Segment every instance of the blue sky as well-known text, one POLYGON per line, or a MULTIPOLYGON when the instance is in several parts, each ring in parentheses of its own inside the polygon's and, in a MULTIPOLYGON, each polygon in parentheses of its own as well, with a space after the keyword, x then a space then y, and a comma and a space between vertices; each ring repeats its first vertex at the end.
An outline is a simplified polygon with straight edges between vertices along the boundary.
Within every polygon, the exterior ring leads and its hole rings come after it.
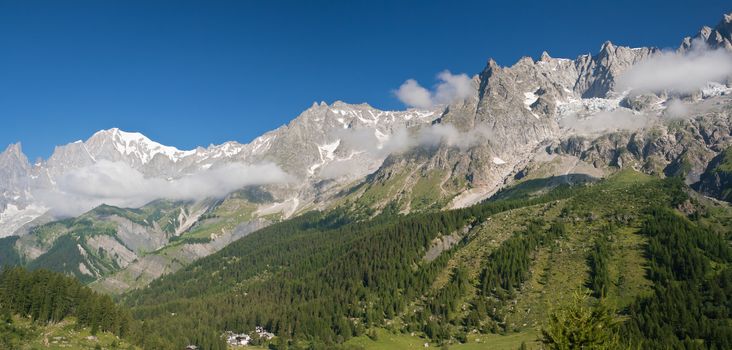
POLYGON ((232 140, 245 142, 296 117, 314 101, 367 102, 382 109, 403 109, 392 91, 408 78, 427 86, 434 84, 436 74, 443 70, 472 75, 481 71, 490 56, 507 66, 522 56, 538 57, 544 49, 556 58, 596 52, 606 39, 621 45, 675 47, 685 35, 696 33, 702 25, 715 25, 732 7, 727 1, 519 1, 194 1, 67 1, 0 0, 0 145, 21 141, 28 158, 48 157, 56 145, 87 138, 95 131, 112 127, 141 132, 159 142, 185 149, 232 140))

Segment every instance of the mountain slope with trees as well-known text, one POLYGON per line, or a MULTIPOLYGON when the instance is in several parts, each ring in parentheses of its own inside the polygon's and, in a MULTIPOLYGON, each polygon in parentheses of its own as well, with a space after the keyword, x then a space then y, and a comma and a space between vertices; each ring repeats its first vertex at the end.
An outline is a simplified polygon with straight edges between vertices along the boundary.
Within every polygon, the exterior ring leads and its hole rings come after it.
MULTIPOLYGON (((724 294, 728 248, 730 228, 705 215, 710 210, 730 211, 728 207, 693 194, 678 178, 660 179, 625 170, 605 180, 579 185, 544 188, 537 192, 513 191, 517 196, 503 196, 469 208, 442 212, 402 215, 387 211, 369 220, 354 220, 346 210, 314 212, 265 228, 176 273, 157 280, 147 288, 125 295, 122 302, 132 308, 134 317, 148 321, 157 337, 168 340, 183 329, 207 328, 209 333, 228 331, 249 332, 259 325, 277 334, 279 346, 344 347, 383 328, 408 337, 420 337, 431 344, 452 344, 457 348, 480 342, 480 334, 534 334, 548 323, 550 313, 573 293, 587 288, 616 311, 617 319, 649 320, 642 305, 668 301, 647 301, 665 282, 642 268, 648 263, 655 272, 656 250, 668 240, 658 241, 652 230, 661 212, 674 212, 680 225, 689 228, 678 234, 689 241, 689 246, 667 246, 666 250, 701 250, 693 262, 716 268, 674 278, 709 284, 716 294, 702 290, 699 298, 714 305, 727 303, 714 298, 724 294), (693 213, 682 214, 676 208, 693 208, 693 213)), ((687 336, 709 348, 726 344, 715 342, 719 334, 728 334, 730 316, 723 312, 706 316, 709 320, 701 329, 675 335, 682 344, 687 336)), ((635 342, 648 335, 646 327, 674 329, 674 320, 653 313, 655 327, 639 321, 624 321, 622 330, 635 342)), ((658 346, 673 346, 672 338, 658 346)))

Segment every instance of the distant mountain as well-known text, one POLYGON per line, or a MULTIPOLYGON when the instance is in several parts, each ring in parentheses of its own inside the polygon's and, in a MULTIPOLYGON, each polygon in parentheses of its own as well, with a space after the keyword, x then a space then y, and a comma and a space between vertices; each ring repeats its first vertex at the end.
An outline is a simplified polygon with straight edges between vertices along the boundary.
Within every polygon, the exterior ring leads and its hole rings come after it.
POLYGON ((121 163, 149 178, 173 180, 233 163, 254 164, 272 161, 289 174, 295 176, 297 181, 280 189, 277 210, 288 216, 315 199, 313 185, 324 180, 339 183, 358 179, 377 168, 387 153, 378 152, 378 143, 387 139, 394 133, 409 126, 431 122, 437 111, 384 112, 367 105, 351 105, 336 101, 331 107, 323 103, 314 105, 288 124, 259 137, 248 144, 233 142, 185 151, 159 144, 138 133, 125 132, 115 128, 97 132, 87 140, 56 147, 50 158, 31 166, 21 150, 19 144, 9 146, 0 156, 3 167, 0 202, 2 217, 0 221, 0 236, 7 236, 45 211, 55 209, 43 200, 44 195, 63 189, 58 184, 60 178, 103 161, 121 163), (341 142, 341 138, 354 133, 368 143, 372 150, 360 149, 358 144, 341 142))

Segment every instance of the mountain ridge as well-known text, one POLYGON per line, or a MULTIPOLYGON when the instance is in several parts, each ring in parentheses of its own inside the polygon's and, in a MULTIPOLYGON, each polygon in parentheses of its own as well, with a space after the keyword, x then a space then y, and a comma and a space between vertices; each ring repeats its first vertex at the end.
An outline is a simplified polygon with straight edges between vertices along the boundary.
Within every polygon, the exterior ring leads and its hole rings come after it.
MULTIPOLYGON (((0 178, 0 236, 21 235, 15 246, 30 261, 53 250, 54 238, 67 234, 67 227, 54 232, 53 239, 42 246, 33 245, 31 230, 59 219, 45 200, 72 200, 88 213, 103 204, 119 207, 120 213, 134 216, 136 210, 174 193, 182 203, 171 207, 170 223, 154 222, 134 232, 163 237, 159 243, 147 248, 152 254, 130 251, 137 256, 92 274, 96 282, 126 289, 134 285, 129 276, 140 276, 139 271, 150 269, 142 284, 219 249, 226 243, 261 227, 310 211, 343 207, 361 217, 374 217, 384 210, 405 213, 468 207, 485 200, 505 186, 553 176, 568 182, 580 177, 603 178, 627 168, 659 176, 682 176, 689 185, 700 181, 710 161, 732 144, 730 99, 732 88, 730 79, 701 86, 690 92, 648 91, 621 85, 622 77, 639 64, 671 54, 677 60, 693 50, 728 50, 723 41, 717 40, 700 49, 685 39, 674 54, 654 48, 629 48, 605 42, 595 55, 581 55, 574 59, 552 58, 546 51, 536 60, 526 56, 507 68, 489 59, 484 69, 471 80, 474 93, 448 104, 402 111, 381 111, 367 104, 314 103, 291 121, 244 144, 234 141, 184 151, 160 144, 139 133, 111 129, 98 131, 86 140, 57 147, 49 159, 30 165, 19 144, 9 146, 0 156, 5 176, 0 178), (132 206, 124 191, 112 191, 117 187, 130 190, 138 188, 151 192, 143 203, 132 206), (210 191, 182 197, 180 190, 212 184, 226 184, 224 195, 217 185, 210 191), (261 200, 236 194, 244 188, 253 188, 261 200), (160 227, 171 224, 175 232, 163 232, 160 227), (247 173, 264 173, 248 181, 247 173), (190 206, 206 209, 193 215, 190 206), (193 258, 180 262, 187 251, 193 258)), ((99 225, 117 227, 112 238, 134 223, 110 217, 97 217, 99 225)), ((121 250, 111 241, 91 241, 103 251, 121 250)), ((728 38, 729 15, 717 27, 718 37, 728 38)), ((718 188, 705 193, 721 198, 718 188)), ((86 276, 80 267, 72 272, 86 276)), ((86 237, 74 238, 86 244, 86 237)))

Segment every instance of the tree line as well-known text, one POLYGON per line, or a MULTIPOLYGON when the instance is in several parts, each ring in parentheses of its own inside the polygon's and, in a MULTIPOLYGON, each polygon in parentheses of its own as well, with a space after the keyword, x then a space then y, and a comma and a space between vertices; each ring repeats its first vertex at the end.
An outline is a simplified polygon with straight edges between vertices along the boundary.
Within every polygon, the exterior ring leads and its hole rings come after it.
POLYGON ((648 277, 653 281, 653 295, 641 298, 630 306, 628 312, 629 320, 622 326, 627 339, 634 339, 641 343, 644 349, 732 349, 732 266, 732 250, 726 237, 698 225, 668 209, 659 208, 652 211, 641 232, 649 238, 646 250, 649 267, 648 277))

